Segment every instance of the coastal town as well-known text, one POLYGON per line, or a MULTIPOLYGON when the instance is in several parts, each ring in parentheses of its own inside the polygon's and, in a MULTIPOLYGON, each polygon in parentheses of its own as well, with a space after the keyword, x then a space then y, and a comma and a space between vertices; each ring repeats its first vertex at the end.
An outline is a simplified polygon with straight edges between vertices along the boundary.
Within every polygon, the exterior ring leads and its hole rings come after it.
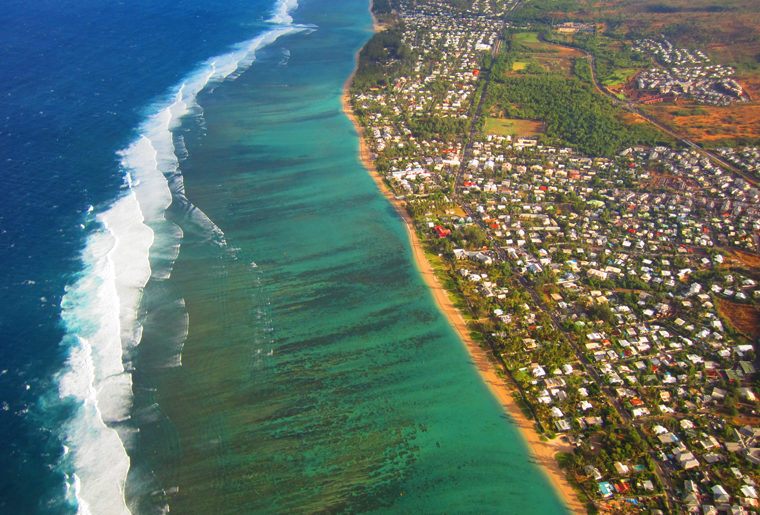
MULTIPOLYGON (((547 43, 546 28, 510 18, 522 4, 517 0, 402 0, 375 3, 374 13, 383 27, 362 51, 348 100, 363 137, 365 162, 409 221, 437 276, 467 321, 467 335, 487 354, 524 418, 530 420, 536 441, 552 443, 560 482, 571 486, 571 510, 592 513, 750 513, 760 511, 760 378, 754 345, 760 336, 760 157, 756 145, 733 146, 707 150, 649 130, 609 121, 603 107, 593 124, 611 123, 617 149, 593 155, 562 134, 561 106, 543 107, 528 94, 514 94, 522 79, 543 88, 554 75, 569 83, 568 94, 601 103, 610 100, 593 90, 595 69, 579 52, 547 43)), ((650 67, 630 76, 630 85, 661 95, 683 94, 697 102, 719 106, 750 100, 730 67, 714 63, 703 50, 679 48, 663 38, 628 41, 631 52, 651 56, 650 67)), ((594 31, 595 25, 566 23, 552 29, 557 33, 594 31)), ((607 139, 598 149, 613 148, 607 139)))
POLYGON ((747 100, 744 90, 734 78, 734 70, 729 67, 711 64, 709 59, 700 49, 690 53, 689 49, 676 48, 667 40, 658 41, 647 39, 635 43, 633 47, 638 52, 649 53, 657 58, 667 68, 653 68, 640 73, 637 78, 637 88, 643 91, 676 96, 680 95, 695 99, 700 103, 714 105, 727 105, 733 102, 747 100))

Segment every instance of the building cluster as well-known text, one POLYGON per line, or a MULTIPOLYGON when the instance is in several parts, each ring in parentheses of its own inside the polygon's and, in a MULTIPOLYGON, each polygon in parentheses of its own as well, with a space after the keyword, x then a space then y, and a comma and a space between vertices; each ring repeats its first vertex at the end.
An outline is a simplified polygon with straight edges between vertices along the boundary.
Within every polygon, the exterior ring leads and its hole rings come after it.
MULTIPOLYGON (((460 149, 450 148, 439 142, 416 142, 409 127, 398 124, 398 119, 433 116, 451 119, 467 119, 480 70, 480 62, 484 53, 492 51, 498 37, 501 25, 493 20, 502 11, 494 12, 492 2, 476 0, 473 6, 474 13, 466 16, 454 14, 448 5, 441 1, 428 2, 405 14, 403 39, 417 59, 410 74, 394 78, 392 88, 365 92, 354 97, 356 107, 371 114, 367 122, 375 152, 385 152, 390 157, 409 155, 420 145, 438 145, 434 150, 450 150, 451 157, 455 157, 460 149)), ((410 167, 400 158, 395 164, 395 172, 407 171, 410 167)), ((412 180, 417 176, 413 173, 408 176, 412 180)))
POLYGON ((674 47, 668 40, 657 41, 650 39, 636 41, 633 47, 637 51, 650 53, 663 64, 664 68, 653 68, 640 73, 636 79, 636 85, 639 90, 650 91, 665 95, 684 96, 709 105, 725 105, 745 99, 746 95, 742 87, 734 78, 733 68, 717 64, 711 64, 709 58, 699 50, 693 51, 674 47))
POLYGON ((732 271, 731 256, 716 247, 757 250, 760 212, 746 197, 743 179, 730 178, 691 150, 628 149, 615 159, 594 159, 577 156, 571 150, 540 146, 517 148, 504 137, 477 144, 479 166, 469 163, 463 196, 469 218, 431 214, 429 222, 456 230, 459 225, 478 224, 490 233, 489 251, 467 254, 455 249, 466 282, 477 284, 494 322, 493 338, 543 427, 566 436, 577 445, 590 445, 582 473, 596 481, 600 498, 620 498, 645 502, 658 489, 645 453, 622 453, 615 459, 599 451, 605 446, 593 443, 596 434, 619 416, 641 432, 655 454, 654 460, 677 490, 687 493, 674 499, 690 511, 757 506, 752 476, 760 451, 739 436, 720 414, 737 408, 750 415, 757 409, 753 345, 726 329, 725 313, 741 306, 756 306, 760 295, 757 279, 745 272, 732 271), (541 301, 519 293, 521 283, 495 273, 505 262, 522 281, 535 282, 541 301), (713 490, 727 493, 713 497, 713 490))
POLYGON ((596 28, 595 24, 591 23, 573 22, 565 22, 558 25, 554 28, 555 31, 562 34, 588 33, 591 34, 595 33, 596 28))
POLYGON ((656 40, 648 38, 635 41, 633 45, 633 50, 643 53, 648 53, 652 55, 666 66, 684 66, 699 64, 707 64, 711 60, 700 50, 692 50, 674 47, 671 42, 665 39, 656 40))
MULTIPOLYGON (((405 198, 418 226, 443 256, 450 259, 459 288, 482 323, 496 356, 500 357, 546 435, 561 435, 578 449, 569 469, 588 496, 600 502, 655 509, 664 499, 686 511, 741 513, 759 508, 755 479, 760 468, 760 437, 756 383, 760 385, 751 333, 742 334, 733 327, 732 315, 758 312, 760 285, 742 256, 760 251, 760 190, 748 179, 729 173, 692 150, 630 147, 613 158, 585 157, 571 149, 543 145, 537 139, 488 134, 468 142, 463 134, 416 133, 414 120, 432 117, 455 120, 467 118, 478 85, 480 54, 497 46, 502 13, 483 0, 475 0, 476 13, 454 15, 443 1, 403 6, 404 40, 417 59, 412 72, 393 79, 388 87, 359 92, 351 100, 361 114, 373 158, 396 194, 405 198)), ((700 52, 686 52, 649 40, 663 62, 700 64, 708 59, 700 52)), ((723 150, 723 157, 757 168, 758 149, 723 150)))
POLYGON ((718 153, 726 160, 741 169, 749 173, 754 177, 760 178, 760 150, 756 147, 748 147, 736 148, 722 148, 718 149, 718 153))

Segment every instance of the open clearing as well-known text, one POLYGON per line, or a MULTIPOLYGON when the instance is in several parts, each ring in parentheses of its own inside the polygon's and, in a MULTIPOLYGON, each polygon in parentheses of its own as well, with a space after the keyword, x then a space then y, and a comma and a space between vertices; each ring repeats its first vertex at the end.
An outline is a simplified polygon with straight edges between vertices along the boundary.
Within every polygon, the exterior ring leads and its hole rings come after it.
POLYGON ((536 32, 521 32, 513 35, 511 42, 513 46, 518 52, 518 60, 512 64, 512 73, 524 72, 529 65, 537 65, 545 72, 568 76, 572 75, 573 63, 574 59, 584 55, 581 51, 545 42, 540 41, 536 32))
POLYGON ((760 269, 760 256, 752 253, 738 250, 732 250, 732 257, 739 261, 744 265, 756 269, 760 269))
POLYGON ((527 137, 536 136, 544 133, 544 124, 539 121, 517 119, 495 118, 487 118, 484 129, 486 133, 507 136, 527 137))
POLYGON ((612 75, 605 79, 602 83, 605 86, 609 87, 613 87, 621 85, 626 83, 637 73, 642 70, 637 68, 623 68, 615 71, 612 75))
POLYGON ((717 305, 719 313, 725 320, 729 321, 735 330, 750 339, 754 340, 760 337, 760 310, 756 307, 752 305, 738 303, 722 299, 717 299, 717 305))
POLYGON ((731 142, 757 144, 760 140, 760 77, 737 75, 737 80, 745 89, 753 101, 745 103, 736 103, 726 106, 710 106, 679 100, 675 105, 657 104, 639 107, 654 118, 675 129, 685 137, 709 147, 717 147, 731 142))

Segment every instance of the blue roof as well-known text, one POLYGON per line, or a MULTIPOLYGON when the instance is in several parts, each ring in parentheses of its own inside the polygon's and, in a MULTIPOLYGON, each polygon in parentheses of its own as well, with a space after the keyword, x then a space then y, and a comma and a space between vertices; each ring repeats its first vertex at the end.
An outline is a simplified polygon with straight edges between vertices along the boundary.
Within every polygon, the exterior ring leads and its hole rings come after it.
POLYGON ((612 486, 609 482, 601 482, 597 485, 599 486, 599 490, 602 495, 602 496, 607 497, 612 496, 614 492, 614 490, 612 486))

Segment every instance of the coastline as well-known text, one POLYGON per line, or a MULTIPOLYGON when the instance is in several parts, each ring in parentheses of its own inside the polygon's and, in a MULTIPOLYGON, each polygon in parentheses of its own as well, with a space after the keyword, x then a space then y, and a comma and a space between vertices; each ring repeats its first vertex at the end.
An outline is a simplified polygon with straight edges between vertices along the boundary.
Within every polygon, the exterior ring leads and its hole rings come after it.
MULTIPOLYGON (((372 18, 373 26, 373 32, 375 33, 385 29, 383 25, 379 23, 378 19, 375 15, 373 11, 374 4, 374 0, 369 0, 369 11, 372 18)), ((346 85, 350 85, 350 81, 352 77, 350 77, 346 85)))
MULTIPOLYGON (((513 421, 531 452, 531 457, 544 472, 568 511, 575 514, 585 514, 587 511, 563 473, 554 457, 557 452, 573 452, 573 446, 567 443, 562 443, 559 439, 542 441, 534 426, 534 421, 526 417, 513 397, 514 388, 498 375, 486 352, 470 337, 470 332, 462 315, 452 302, 447 292, 440 283, 426 257, 421 243, 413 227, 413 221, 400 200, 395 197, 375 168, 369 148, 363 136, 362 128, 354 114, 350 101, 349 89, 355 75, 359 52, 356 52, 354 71, 345 82, 341 98, 343 110, 356 130, 360 145, 359 152, 361 161, 381 192, 392 205, 405 224, 417 267, 424 281, 432 293, 438 307, 458 334, 485 383, 513 421)), ((370 0, 370 11, 373 21, 373 32, 383 29, 372 12, 372 0, 370 0)))

